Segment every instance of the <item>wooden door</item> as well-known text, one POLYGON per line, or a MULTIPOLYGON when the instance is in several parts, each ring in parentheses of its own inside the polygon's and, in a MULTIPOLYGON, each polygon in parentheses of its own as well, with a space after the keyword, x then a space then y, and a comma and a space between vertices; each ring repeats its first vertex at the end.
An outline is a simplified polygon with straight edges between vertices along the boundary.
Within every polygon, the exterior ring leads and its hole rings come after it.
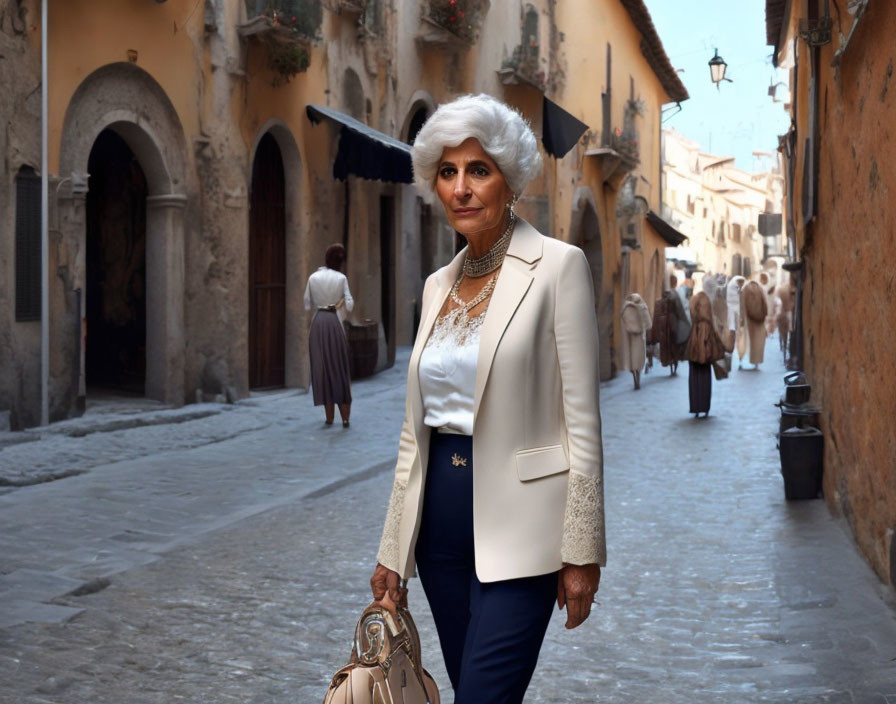
POLYGON ((285 379, 285 310, 286 278, 285 223, 285 181, 283 163, 278 145, 270 134, 266 134, 259 143, 254 160, 250 199, 249 258, 249 383, 251 388, 283 387, 285 379))

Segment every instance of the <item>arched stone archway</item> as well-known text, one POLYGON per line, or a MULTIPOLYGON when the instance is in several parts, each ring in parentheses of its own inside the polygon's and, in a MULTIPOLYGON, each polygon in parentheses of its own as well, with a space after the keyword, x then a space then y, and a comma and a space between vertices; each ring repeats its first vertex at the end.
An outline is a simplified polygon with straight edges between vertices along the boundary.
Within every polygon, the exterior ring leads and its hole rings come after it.
POLYGON ((274 119, 263 124, 258 131, 253 145, 249 165, 254 164, 259 144, 265 135, 270 135, 276 142, 282 157, 286 197, 284 205, 285 219, 286 292, 285 317, 285 386, 306 388, 310 385, 307 337, 307 333, 310 322, 304 310, 302 296, 306 279, 318 264, 309 259, 309 249, 304 220, 301 213, 303 161, 296 141, 288 126, 280 120, 274 119))
POLYGON ((581 187, 575 192, 570 230, 572 237, 572 243, 582 248, 590 265, 595 293, 595 307, 598 323, 600 348, 599 353, 601 380, 611 379, 613 372, 612 348, 613 336, 613 301, 612 282, 606 280, 604 262, 603 241, 597 207, 591 190, 587 187, 581 187))
MULTIPOLYGON (((60 177, 75 183, 86 183, 89 156, 101 132, 111 130, 127 144, 146 177, 146 351, 145 396, 174 405, 183 404, 185 391, 184 269, 184 223, 187 200, 186 142, 176 111, 161 86, 145 71, 127 62, 104 66, 87 77, 73 94, 64 119, 59 157, 60 177)), ((60 205, 59 229, 63 246, 56 253, 56 263, 64 289, 54 296, 53 326, 61 332, 51 365, 56 394, 52 394, 57 416, 67 416, 76 396, 83 396, 83 377, 78 381, 84 363, 83 294, 86 290, 84 189, 73 188, 67 211, 60 205), (82 294, 74 298, 68 295, 68 287, 82 294)))

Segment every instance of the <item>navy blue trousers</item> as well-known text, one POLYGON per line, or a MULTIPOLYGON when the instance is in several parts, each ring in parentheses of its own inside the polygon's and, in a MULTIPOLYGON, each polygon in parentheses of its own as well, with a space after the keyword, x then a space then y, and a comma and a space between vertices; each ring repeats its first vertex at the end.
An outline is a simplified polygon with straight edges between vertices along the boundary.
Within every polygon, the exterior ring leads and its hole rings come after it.
POLYGON ((473 528, 472 437, 432 432, 422 518, 415 553, 418 573, 434 618, 446 667, 455 695, 455 704, 521 704, 536 664, 557 595, 557 573, 490 583, 481 583, 475 574, 473 528))

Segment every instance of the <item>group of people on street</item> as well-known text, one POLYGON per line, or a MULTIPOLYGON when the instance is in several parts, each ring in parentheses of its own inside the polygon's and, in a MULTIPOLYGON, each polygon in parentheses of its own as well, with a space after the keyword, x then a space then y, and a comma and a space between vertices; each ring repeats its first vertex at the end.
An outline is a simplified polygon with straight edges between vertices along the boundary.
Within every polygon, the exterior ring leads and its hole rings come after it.
POLYGON ((638 293, 629 294, 624 301, 621 312, 622 342, 621 368, 632 373, 635 391, 639 389, 641 371, 648 372, 657 353, 662 366, 670 368, 671 375, 676 375, 679 361, 689 362, 689 390, 690 412, 697 417, 707 417, 710 409, 712 376, 723 380, 731 369, 731 355, 737 349, 740 370, 746 360, 755 371, 764 359, 766 338, 778 330, 784 354, 793 310, 793 293, 789 281, 776 287, 764 270, 754 280, 738 275, 729 278, 722 274, 708 274, 702 278, 702 290, 695 293, 689 280, 679 287, 676 275, 670 274, 670 287, 655 304, 652 317, 646 302, 638 293))

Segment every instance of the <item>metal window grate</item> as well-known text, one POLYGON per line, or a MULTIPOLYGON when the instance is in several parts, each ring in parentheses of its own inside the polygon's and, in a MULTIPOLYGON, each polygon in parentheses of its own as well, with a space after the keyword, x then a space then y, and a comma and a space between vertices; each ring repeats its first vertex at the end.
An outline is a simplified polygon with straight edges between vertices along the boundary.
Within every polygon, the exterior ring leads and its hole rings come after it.
POLYGON ((19 171, 16 180, 15 266, 16 298, 16 322, 41 320, 41 179, 31 167, 24 166, 19 171))

